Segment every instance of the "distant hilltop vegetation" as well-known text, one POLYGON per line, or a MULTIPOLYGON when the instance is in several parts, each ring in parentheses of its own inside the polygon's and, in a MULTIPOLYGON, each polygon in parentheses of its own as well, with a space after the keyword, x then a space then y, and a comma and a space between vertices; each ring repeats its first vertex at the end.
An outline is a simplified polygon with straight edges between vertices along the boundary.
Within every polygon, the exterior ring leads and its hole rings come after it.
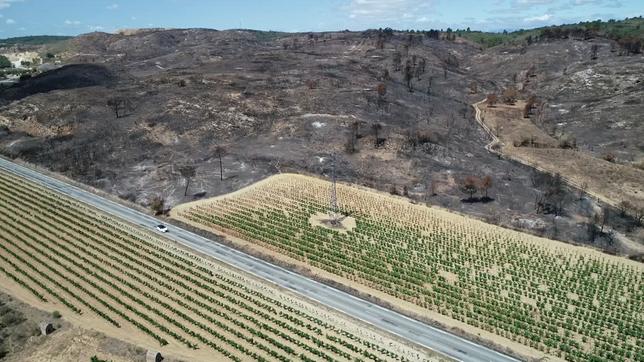
POLYGON ((572 38, 581 39, 589 39, 595 37, 603 37, 614 40, 623 45, 632 47, 631 43, 637 46, 637 53, 644 47, 644 19, 640 16, 621 20, 595 21, 581 22, 577 24, 569 24, 554 26, 550 26, 526 30, 522 29, 515 31, 498 33, 463 30, 455 30, 457 35, 478 43, 486 47, 491 47, 503 44, 525 42, 530 43, 540 39, 547 40, 572 38))
POLYGON ((7 47, 17 45, 37 46, 49 44, 62 41, 67 40, 74 37, 68 36, 54 36, 43 35, 39 36, 33 36, 17 37, 2 39, 0 39, 0 47, 7 47))
MULTIPOLYGON (((644 19, 640 16, 618 20, 613 19, 606 21, 597 20, 568 24, 548 26, 530 29, 521 29, 512 31, 494 32, 487 32, 468 29, 455 29, 450 28, 437 30, 412 30, 384 29, 394 32, 424 33, 433 38, 439 38, 447 40, 452 40, 459 37, 475 42, 487 48, 504 44, 526 42, 530 43, 537 40, 576 38, 588 39, 595 37, 602 37, 614 40, 628 47, 632 47, 631 43, 636 44, 640 51, 644 46, 644 19)), ((5 47, 17 45, 30 46, 42 46, 71 39, 74 36, 61 36, 39 35, 0 39, 0 47, 5 47)), ((145 28, 133 29, 119 29, 114 34, 129 36, 157 31, 172 30, 169 28, 145 28)), ((242 29, 251 32, 284 35, 288 33, 268 31, 259 31, 248 29, 242 29)))

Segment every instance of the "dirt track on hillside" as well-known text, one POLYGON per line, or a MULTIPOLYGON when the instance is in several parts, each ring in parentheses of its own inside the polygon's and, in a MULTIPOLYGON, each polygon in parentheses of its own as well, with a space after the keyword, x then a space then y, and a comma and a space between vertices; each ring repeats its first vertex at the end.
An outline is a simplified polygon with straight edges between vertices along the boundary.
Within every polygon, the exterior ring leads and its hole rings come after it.
MULTIPOLYGON (((512 143, 518 135, 517 129, 527 132, 525 136, 532 136, 534 128, 538 131, 534 138, 542 140, 544 144, 551 144, 554 139, 539 129, 529 120, 520 117, 520 106, 502 106, 507 112, 501 112, 496 108, 486 110, 484 115, 480 106, 486 102, 484 100, 473 104, 476 120, 491 138, 491 142, 484 146, 488 151, 498 155, 516 161, 545 173, 554 174, 559 173, 564 181, 571 187, 577 190, 584 190, 585 194, 617 209, 622 201, 626 200, 640 207, 644 207, 644 186, 641 181, 644 177, 644 172, 633 167, 616 164, 593 156, 582 151, 552 147, 548 148, 516 147, 512 143), (508 119, 498 119, 501 113, 512 118, 508 119), (505 132, 505 127, 511 128, 510 132, 505 132), (528 125, 517 125, 521 123, 528 125)), ((628 247, 639 252, 644 252, 644 245, 624 240, 628 247)))

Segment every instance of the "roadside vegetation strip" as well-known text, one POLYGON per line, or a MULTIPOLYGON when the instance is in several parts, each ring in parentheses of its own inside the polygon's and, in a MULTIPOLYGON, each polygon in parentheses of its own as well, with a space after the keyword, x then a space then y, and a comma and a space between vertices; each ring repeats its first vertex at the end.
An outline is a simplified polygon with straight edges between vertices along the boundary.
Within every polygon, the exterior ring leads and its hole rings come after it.
POLYGON ((311 225, 311 215, 328 212, 329 182, 303 176, 281 174, 229 196, 178 206, 172 214, 175 218, 206 229, 213 229, 249 240, 328 272, 353 280, 452 319, 512 340, 542 352, 572 361, 611 360, 644 361, 644 315, 640 312, 644 301, 644 265, 627 259, 602 254, 594 250, 577 247, 504 229, 443 211, 429 208, 354 187, 338 185, 338 196, 342 213, 355 218, 356 227, 349 231, 311 225))
MULTIPOLYGON (((25 269, 44 282, 26 277, 20 285, 31 288, 44 298, 51 295, 72 310, 79 309, 65 300, 73 299, 118 327, 120 321, 131 324, 163 345, 169 342, 161 335, 167 335, 189 347, 206 344, 232 360, 284 361, 295 360, 335 361, 340 360, 406 361, 415 360, 388 350, 386 344, 372 343, 307 313, 273 299, 245 283, 245 278, 219 267, 214 268, 195 255, 173 246, 128 224, 112 219, 86 206, 36 186, 16 176, 0 172, 0 233, 8 235, 8 241, 0 246, 0 261, 15 257, 12 266, 25 269), (32 286, 51 286, 38 293, 32 286)), ((22 281, 13 270, 2 269, 2 273, 22 281)))

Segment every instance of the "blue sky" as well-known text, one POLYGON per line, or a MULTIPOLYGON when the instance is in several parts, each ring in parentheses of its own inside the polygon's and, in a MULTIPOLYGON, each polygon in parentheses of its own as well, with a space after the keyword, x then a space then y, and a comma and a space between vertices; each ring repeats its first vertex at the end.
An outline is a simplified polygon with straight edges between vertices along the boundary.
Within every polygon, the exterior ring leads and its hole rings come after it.
POLYGON ((398 29, 464 28, 498 31, 598 19, 616 19, 644 15, 644 0, 296 0, 128 0, 0 0, 0 38, 28 35, 73 35, 95 31, 113 32, 117 29, 151 27, 202 27, 218 29, 243 28, 288 31, 359 30, 389 26, 398 29))

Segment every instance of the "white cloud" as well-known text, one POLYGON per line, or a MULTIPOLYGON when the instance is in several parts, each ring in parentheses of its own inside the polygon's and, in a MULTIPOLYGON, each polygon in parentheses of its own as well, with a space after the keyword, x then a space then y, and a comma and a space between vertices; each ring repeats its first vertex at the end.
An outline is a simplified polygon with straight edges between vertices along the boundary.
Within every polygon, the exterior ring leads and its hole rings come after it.
POLYGON ((14 24, 17 22, 13 19, 10 18, 6 20, 6 24, 12 25, 10 24, 14 24))
POLYGON ((107 6, 106 9, 111 10, 115 10, 119 8, 119 4, 115 3, 112 4, 107 6))
POLYGON ((549 14, 544 14, 544 15, 525 18, 524 19, 525 22, 540 22, 547 21, 553 18, 553 15, 549 14))
POLYGON ((66 25, 76 25, 76 26, 81 24, 81 22, 77 20, 65 20, 64 23, 66 25))
POLYGON ((420 12, 429 10, 433 4, 433 0, 428 1, 418 0, 351 0, 346 9, 350 18, 355 19, 384 20, 394 20, 407 19, 420 12))
POLYGON ((519 12, 525 11, 534 8, 549 6, 555 6, 558 1, 556 0, 512 0, 508 3, 495 1, 494 6, 498 8, 492 10, 491 13, 506 13, 515 15, 519 12))
POLYGON ((605 1, 603 0, 572 0, 571 3, 571 5, 576 6, 593 4, 591 5, 603 5, 605 1))
POLYGON ((516 0, 515 2, 515 6, 522 7, 529 7, 543 5, 547 5, 551 4, 555 2, 554 0, 516 0))
POLYGON ((100 26, 92 25, 94 26, 88 26, 89 29, 93 31, 99 31, 104 30, 104 27, 100 26))
POLYGON ((4 9, 10 7, 12 3, 21 2, 24 0, 0 0, 0 9, 4 9))

